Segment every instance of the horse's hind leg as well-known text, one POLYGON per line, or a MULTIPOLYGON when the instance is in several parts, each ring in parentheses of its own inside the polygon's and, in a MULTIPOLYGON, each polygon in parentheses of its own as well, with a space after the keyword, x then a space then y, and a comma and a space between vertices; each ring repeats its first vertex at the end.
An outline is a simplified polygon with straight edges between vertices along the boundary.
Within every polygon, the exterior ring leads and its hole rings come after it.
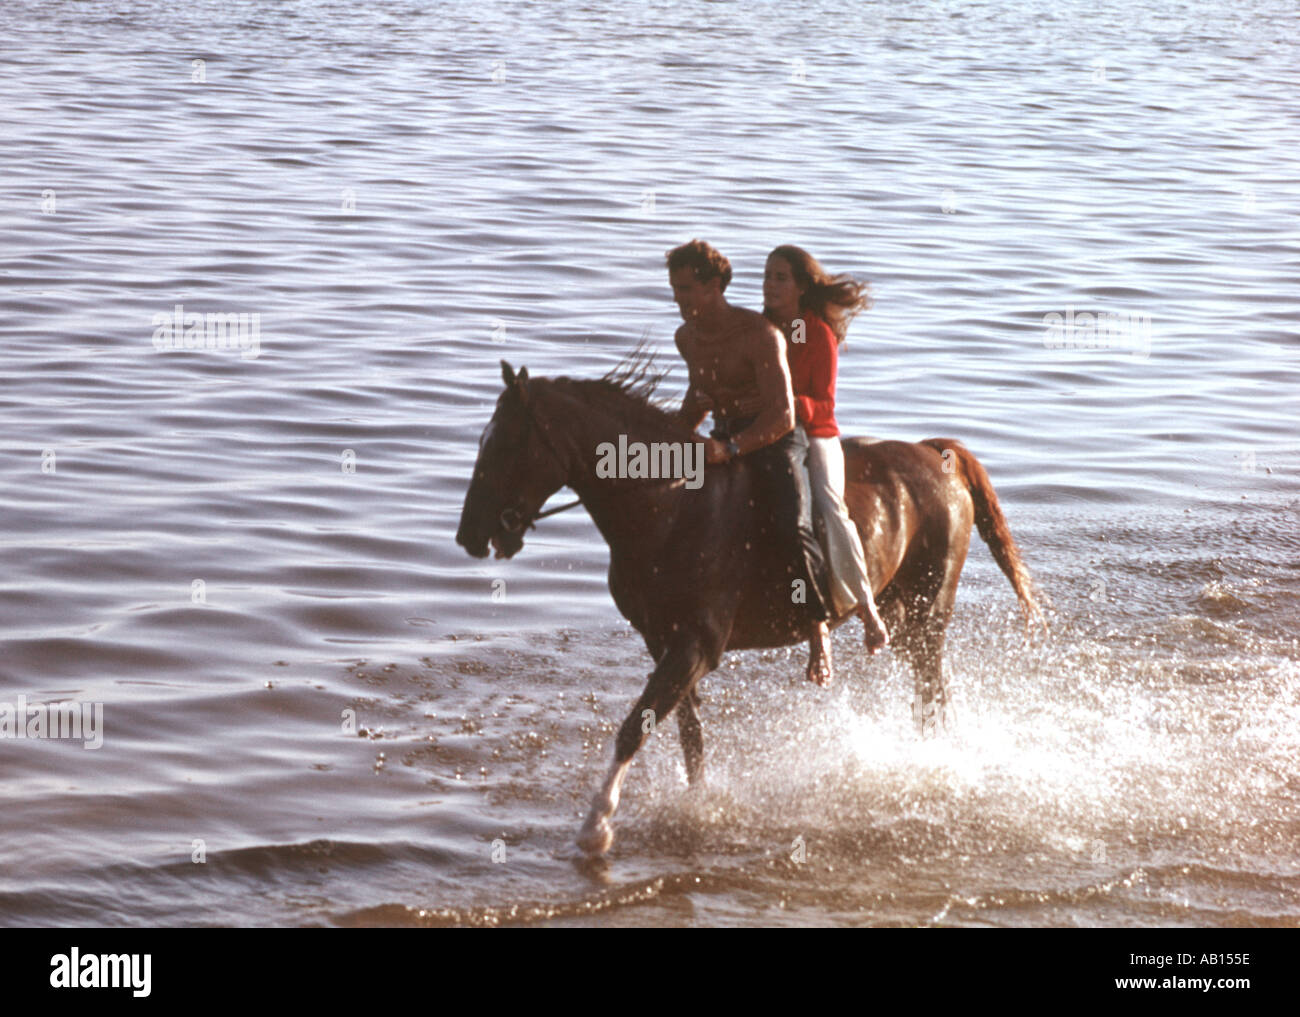
POLYGON ((946 628, 951 616, 957 577, 954 570, 934 591, 932 581, 922 585, 923 592, 900 596, 899 601, 906 604, 906 614, 893 638, 894 648, 912 668, 914 676, 913 714, 919 735, 924 738, 955 730, 955 720, 944 675, 943 658, 946 628))
MULTIPOLYGON (((660 659, 642 695, 619 729, 615 746, 615 758, 577 838, 578 847, 589 855, 604 854, 612 844, 613 832, 609 821, 617 807, 622 783, 633 757, 655 725, 678 707, 700 677, 714 666, 698 643, 690 642, 671 647, 660 659)), ((691 751, 688 747, 688 771, 690 766, 691 751)))
POLYGON ((903 641, 908 619, 906 605, 900 593, 898 583, 886 587, 876 599, 877 610, 889 636, 890 643, 896 651, 900 649, 903 641))
MULTIPOLYGON (((950 702, 948 686, 943 673, 943 650, 944 634, 941 627, 937 632, 918 632, 917 646, 909 656, 914 674, 913 715, 919 735, 923 738, 936 736, 941 733, 952 733, 955 729, 955 716, 950 702)), ((925 629, 934 628, 933 624, 926 622, 925 629)))
POLYGON ((684 754, 688 782, 691 787, 696 787, 702 782, 703 770, 703 741, 702 728, 697 711, 699 704, 698 692, 693 688, 683 698, 675 711, 679 728, 679 734, 684 754))

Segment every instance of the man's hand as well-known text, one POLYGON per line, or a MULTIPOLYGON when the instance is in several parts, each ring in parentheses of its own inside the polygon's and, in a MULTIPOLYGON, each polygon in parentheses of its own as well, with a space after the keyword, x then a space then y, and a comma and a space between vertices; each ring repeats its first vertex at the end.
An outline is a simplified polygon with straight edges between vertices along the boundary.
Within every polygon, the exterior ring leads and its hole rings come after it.
POLYGON ((681 409, 678 415, 687 429, 694 432, 713 408, 713 400, 692 385, 688 385, 681 409))
POLYGON ((715 439, 709 437, 705 442, 705 465, 712 465, 729 461, 730 457, 726 444, 715 439))

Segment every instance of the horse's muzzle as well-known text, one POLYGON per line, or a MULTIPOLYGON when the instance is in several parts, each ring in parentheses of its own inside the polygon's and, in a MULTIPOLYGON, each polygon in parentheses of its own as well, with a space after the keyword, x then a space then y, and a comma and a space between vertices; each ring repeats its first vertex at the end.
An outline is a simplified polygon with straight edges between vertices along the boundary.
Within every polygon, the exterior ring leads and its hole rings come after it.
POLYGON ((456 543, 461 546, 474 558, 486 558, 491 550, 495 551, 496 558, 511 558, 524 546, 522 531, 502 526, 490 535, 469 532, 469 528, 462 525, 455 536, 456 543))
POLYGON ((504 529, 493 536, 490 541, 495 553, 495 557, 499 559, 513 557, 523 546, 523 540, 522 533, 517 531, 504 529))
POLYGON ((456 543, 463 547, 472 556, 476 558, 483 558, 487 556, 489 552, 489 543, 487 539, 477 540, 468 538, 458 533, 456 539, 456 543))
POLYGON ((489 541, 491 534, 483 532, 486 528, 474 525, 470 513, 464 511, 455 537, 456 543, 461 546, 472 556, 476 558, 482 558, 487 557, 489 550, 489 541))

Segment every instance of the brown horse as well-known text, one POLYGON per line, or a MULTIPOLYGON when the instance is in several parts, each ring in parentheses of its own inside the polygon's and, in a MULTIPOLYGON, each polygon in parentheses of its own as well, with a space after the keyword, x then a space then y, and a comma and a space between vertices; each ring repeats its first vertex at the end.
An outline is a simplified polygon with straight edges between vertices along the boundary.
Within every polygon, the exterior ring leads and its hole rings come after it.
MULTIPOLYGON (((566 485, 577 494, 610 547, 609 587, 618 608, 642 636, 656 664, 645 689, 618 731, 613 762, 577 840, 587 854, 603 854, 614 840, 610 824, 627 767, 656 721, 675 710, 690 784, 702 777, 703 747, 696 685, 730 650, 785 646, 808 639, 809 619, 792 594, 787 544, 793 535, 768 536, 766 521, 751 507, 749 470, 744 459, 704 468, 702 478, 625 479, 600 468, 603 443, 664 449, 699 441, 674 416, 654 405, 644 363, 595 380, 530 378, 502 361, 504 390, 484 434, 455 540, 473 556, 485 557, 490 542, 499 557, 511 557, 523 547, 523 535, 553 492, 566 485)), ((861 538, 877 601, 894 649, 911 664, 915 677, 914 713, 923 735, 949 726, 948 696, 942 666, 944 637, 974 523, 1010 582, 1028 619, 1040 616, 1028 576, 984 468, 960 442, 941 438, 914 443, 844 439, 846 500, 861 538)))

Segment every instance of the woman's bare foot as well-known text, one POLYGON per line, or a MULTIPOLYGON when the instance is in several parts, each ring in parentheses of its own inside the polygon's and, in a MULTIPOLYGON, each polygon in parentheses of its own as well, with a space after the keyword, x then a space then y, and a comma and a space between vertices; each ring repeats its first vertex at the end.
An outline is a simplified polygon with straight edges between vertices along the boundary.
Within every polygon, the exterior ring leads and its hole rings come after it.
POLYGON ((833 670, 828 627, 825 622, 820 622, 814 627, 810 636, 810 654, 806 675, 808 680, 824 688, 830 687, 833 680, 833 670))
POLYGON ((873 604, 867 605, 860 604, 857 612, 864 625, 864 644, 870 655, 874 655, 888 645, 889 640, 887 631, 873 604))

